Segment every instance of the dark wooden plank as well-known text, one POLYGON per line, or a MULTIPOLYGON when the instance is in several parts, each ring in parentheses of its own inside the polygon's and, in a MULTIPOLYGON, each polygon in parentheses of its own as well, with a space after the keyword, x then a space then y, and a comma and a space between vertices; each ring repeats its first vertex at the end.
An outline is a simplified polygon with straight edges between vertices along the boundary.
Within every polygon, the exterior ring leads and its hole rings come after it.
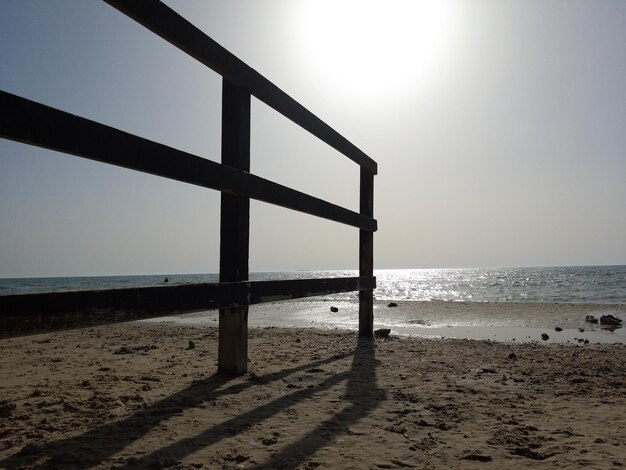
MULTIPOLYGON (((368 277, 373 276, 374 262, 374 252, 373 232, 364 230, 359 230, 359 275, 363 277, 368 277)), ((359 335, 366 337, 373 337, 373 290, 361 290, 359 293, 359 335)), ((365 168, 361 168, 360 179, 360 213, 368 217, 373 217, 374 191, 374 175, 365 168)))
MULTIPOLYGON (((225 193, 222 193, 220 238, 220 282, 231 282, 248 280, 249 236, 249 198, 244 196, 225 193)), ((250 169, 250 94, 240 87, 224 80, 222 98, 222 143, 221 154, 222 164, 240 171, 248 173, 250 169)))
POLYGON ((344 208, 295 190, 236 169, 223 166, 215 162, 67 113, 0 90, 0 137, 78 156, 110 164, 254 199, 368 230, 376 230, 376 221, 344 208))
POLYGON ((174 285, 132 288, 8 295, 0 296, 0 338, 17 336, 145 319, 174 314, 272 302, 375 288, 375 278, 352 277, 296 280, 174 285))
POLYGON ((109 4, 170 43, 229 80, 247 89, 254 96, 363 167, 376 175, 377 163, 345 138, 259 73, 247 65, 169 7, 157 0, 104 0, 109 4))
MULTIPOLYGON (((219 278, 220 282, 235 282, 248 280, 250 198, 222 192, 221 197, 220 236, 220 267, 219 278)), ((222 164, 246 172, 250 172, 250 92, 224 79, 222 94, 222 164)), ((239 307, 219 309, 218 373, 239 376, 247 371, 248 355, 248 305, 239 307)))

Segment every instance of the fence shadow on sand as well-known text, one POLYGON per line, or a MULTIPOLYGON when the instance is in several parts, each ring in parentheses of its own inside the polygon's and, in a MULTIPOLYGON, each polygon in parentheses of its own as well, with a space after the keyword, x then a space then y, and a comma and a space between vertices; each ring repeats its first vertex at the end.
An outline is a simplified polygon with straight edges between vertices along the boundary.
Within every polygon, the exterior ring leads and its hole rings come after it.
POLYGON ((198 382, 123 419, 110 422, 76 436, 36 446, 32 445, 0 462, 0 468, 10 469, 34 466, 42 468, 83 468, 101 465, 116 464, 116 468, 159 467, 175 465, 189 455, 237 435, 252 426, 260 423, 298 404, 345 382, 346 388, 343 397, 346 406, 338 412, 329 414, 325 420, 308 429, 303 428, 301 437, 280 447, 264 462, 256 462, 256 468, 293 468, 306 461, 345 432, 346 428, 353 425, 373 411, 385 398, 385 392, 376 385, 376 372, 375 345, 372 339, 359 338, 355 351, 303 364, 262 376, 248 375, 245 380, 228 386, 231 378, 215 375, 198 382), (170 443, 160 448, 144 449, 145 453, 121 460, 107 461, 125 448, 142 439, 172 418, 221 397, 237 394, 251 387, 262 387, 295 373, 346 359, 351 356, 352 360, 350 367, 329 376, 314 387, 299 389, 277 397, 271 396, 266 402, 219 423, 207 423, 207 427, 199 433, 170 443))

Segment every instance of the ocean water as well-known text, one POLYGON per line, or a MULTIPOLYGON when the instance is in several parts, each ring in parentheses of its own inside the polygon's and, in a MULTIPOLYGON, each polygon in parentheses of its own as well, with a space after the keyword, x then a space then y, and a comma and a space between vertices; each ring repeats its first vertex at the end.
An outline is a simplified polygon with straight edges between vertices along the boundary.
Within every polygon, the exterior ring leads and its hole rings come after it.
MULTIPOLYGON (((421 269, 406 269, 376 270, 377 286, 374 298, 382 300, 501 302, 534 302, 626 304, 626 265, 614 266, 507 268, 421 269)), ((218 278, 217 274, 172 274, 164 273, 159 275, 37 278, 0 279, 0 295, 54 291, 150 286, 161 285, 166 276, 172 284, 216 282, 218 278)), ((338 271, 309 271, 258 273, 250 273, 251 280, 273 280, 357 276, 359 271, 342 270, 338 271)), ((345 293, 327 297, 346 300, 357 299, 357 293, 345 293)))

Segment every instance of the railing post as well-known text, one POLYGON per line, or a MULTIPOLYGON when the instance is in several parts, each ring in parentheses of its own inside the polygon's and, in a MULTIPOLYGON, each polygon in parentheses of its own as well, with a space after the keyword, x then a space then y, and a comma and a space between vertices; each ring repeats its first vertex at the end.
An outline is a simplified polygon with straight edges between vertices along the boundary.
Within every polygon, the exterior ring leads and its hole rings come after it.
MULTIPOLYGON (((359 335, 363 337, 373 337, 373 290, 359 290, 359 335)), ((373 276, 373 238, 374 232, 361 229, 359 231, 359 276, 373 276)), ((374 174, 366 168, 361 167, 360 172, 360 214, 373 218, 374 190, 374 174)))
MULTIPOLYGON (((221 192, 220 238, 220 265, 219 282, 248 281, 249 237, 249 198, 221 192)), ((250 93, 224 78, 222 94, 222 137, 221 160, 222 164, 248 172, 250 171, 250 93)), ((227 375, 241 375, 247 371, 247 348, 248 306, 220 309, 219 318, 218 372, 227 375)))

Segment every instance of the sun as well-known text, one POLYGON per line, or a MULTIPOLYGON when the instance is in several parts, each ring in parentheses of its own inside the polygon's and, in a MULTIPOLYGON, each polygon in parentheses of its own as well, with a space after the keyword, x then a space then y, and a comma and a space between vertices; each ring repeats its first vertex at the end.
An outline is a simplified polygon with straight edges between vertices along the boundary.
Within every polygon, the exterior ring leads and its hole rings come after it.
POLYGON ((304 66, 327 91, 362 97, 403 93, 426 89, 436 81, 445 67, 451 38, 454 32, 452 10, 449 0, 310 0, 305 2, 298 2, 293 23, 299 58, 304 66))

